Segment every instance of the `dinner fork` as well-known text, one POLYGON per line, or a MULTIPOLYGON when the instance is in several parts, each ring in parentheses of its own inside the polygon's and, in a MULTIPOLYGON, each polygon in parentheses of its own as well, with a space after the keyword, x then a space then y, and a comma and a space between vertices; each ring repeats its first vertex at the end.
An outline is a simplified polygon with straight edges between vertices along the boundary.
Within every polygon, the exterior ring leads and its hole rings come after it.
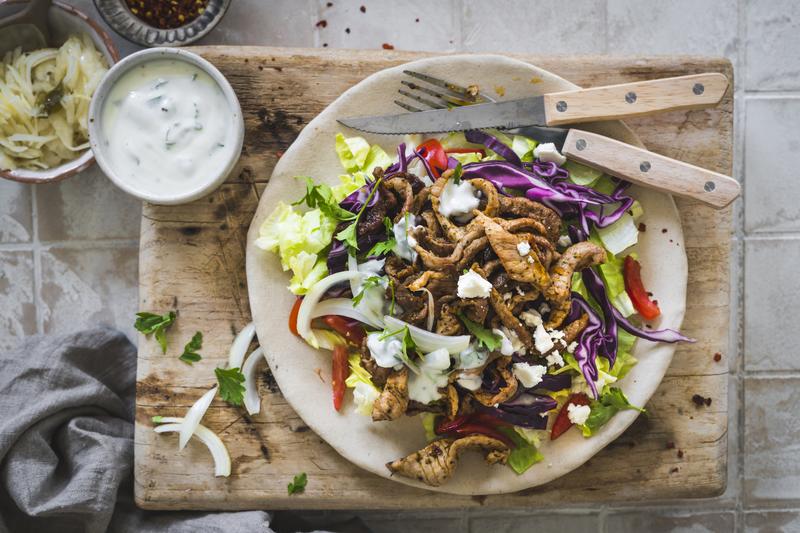
MULTIPOLYGON (((676 195, 695 199, 718 210, 728 205, 740 195, 740 184, 733 178, 652 152, 588 131, 555 127, 527 126, 520 128, 506 130, 507 133, 529 137, 541 143, 553 143, 564 156, 617 177, 640 185, 676 195)), ((440 109, 492 102, 497 101, 474 85, 466 87, 419 72, 404 70, 407 79, 402 79, 398 93, 409 100, 395 99, 393 103, 409 112, 419 112, 428 109, 440 109)))

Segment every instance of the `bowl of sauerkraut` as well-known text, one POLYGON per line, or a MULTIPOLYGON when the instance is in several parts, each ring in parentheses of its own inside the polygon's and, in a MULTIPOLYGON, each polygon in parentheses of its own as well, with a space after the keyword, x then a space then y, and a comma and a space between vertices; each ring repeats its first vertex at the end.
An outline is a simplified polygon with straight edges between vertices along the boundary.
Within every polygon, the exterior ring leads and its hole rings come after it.
POLYGON ((51 38, 48 48, 27 50, 24 42, 11 49, 0 50, 0 177, 23 182, 40 183, 61 180, 89 167, 94 161, 88 138, 88 109, 96 87, 107 71, 120 57, 111 39, 100 26, 83 13, 65 4, 54 1, 47 16, 51 38))

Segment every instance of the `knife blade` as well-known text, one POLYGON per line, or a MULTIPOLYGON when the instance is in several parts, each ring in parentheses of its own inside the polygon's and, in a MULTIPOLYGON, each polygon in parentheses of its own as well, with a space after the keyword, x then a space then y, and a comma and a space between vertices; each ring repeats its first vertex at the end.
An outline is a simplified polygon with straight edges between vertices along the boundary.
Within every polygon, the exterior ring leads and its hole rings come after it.
POLYGON ((433 133, 486 128, 508 129, 535 125, 549 126, 641 116, 663 111, 704 108, 716 105, 727 91, 728 79, 718 72, 567 91, 513 100, 382 116, 353 117, 338 119, 341 124, 362 131, 379 134, 433 133))

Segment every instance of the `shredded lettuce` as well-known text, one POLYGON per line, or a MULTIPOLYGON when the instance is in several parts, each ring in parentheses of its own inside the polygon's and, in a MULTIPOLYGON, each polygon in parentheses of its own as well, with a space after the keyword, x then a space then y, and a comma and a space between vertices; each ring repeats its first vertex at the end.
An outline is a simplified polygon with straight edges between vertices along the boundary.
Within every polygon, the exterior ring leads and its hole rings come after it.
POLYGON ((421 414, 421 420, 425 434, 427 442, 431 442, 439 438, 434 429, 436 416, 435 414, 426 412, 421 414))
POLYGON ((374 401, 380 394, 380 390, 376 387, 372 381, 371 376, 361 364, 360 356, 356 353, 350 355, 348 359, 350 370, 350 374, 345 381, 346 386, 354 389, 354 395, 355 411, 360 414, 367 416, 371 416, 374 401))
POLYGON ((262 224, 255 245, 262 249, 277 253, 280 257, 283 270, 294 270, 289 290, 296 294, 305 294, 313 284, 327 275, 327 268, 324 257, 320 257, 319 253, 330 244, 336 224, 335 220, 326 216, 318 209, 311 210, 301 214, 288 204, 281 202, 262 224))
POLYGON ((522 474, 535 464, 543 460, 544 456, 539 451, 536 446, 529 441, 514 429, 510 428, 499 428, 499 430, 509 437, 515 445, 510 453, 507 461, 507 465, 518 474, 522 474))
POLYGON ((591 412, 584 425, 579 426, 584 437, 590 437, 601 427, 607 423, 611 418, 621 410, 632 409, 644 413, 644 409, 632 405, 624 394, 621 389, 613 387, 601 394, 600 399, 590 402, 591 412))
POLYGON ((616 255, 637 244, 639 232, 633 217, 629 214, 625 213, 615 222, 604 228, 597 228, 597 234, 602 244, 609 253, 616 255))
POLYGON ((331 189, 333 199, 338 203, 342 201, 346 197, 366 184, 367 180, 367 175, 363 172, 358 171, 352 174, 343 174, 339 176, 340 184, 332 186, 331 189))
POLYGON ((522 136, 514 135, 511 145, 511 149, 515 152, 522 162, 532 162, 534 158, 533 151, 539 143, 536 141, 522 136))
POLYGON ((362 137, 355 137, 345 138, 341 133, 337 133, 335 140, 335 149, 343 167, 347 172, 354 173, 361 171, 371 172, 374 167, 378 166, 384 168, 392 164, 392 160, 380 146, 376 145, 370 146, 368 142, 362 137))
POLYGON ((569 178, 574 184, 585 186, 593 186, 603 174, 598 170, 576 162, 572 160, 568 160, 563 166, 569 173, 569 178))

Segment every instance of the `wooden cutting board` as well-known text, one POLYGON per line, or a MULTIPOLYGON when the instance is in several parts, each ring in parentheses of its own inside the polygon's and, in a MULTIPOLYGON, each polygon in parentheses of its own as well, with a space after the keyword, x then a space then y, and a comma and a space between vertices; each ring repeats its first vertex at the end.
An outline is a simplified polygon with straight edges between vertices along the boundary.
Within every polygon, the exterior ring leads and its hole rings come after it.
MULTIPOLYGON (((228 77, 242 104, 246 129, 242 158, 228 181, 212 195, 185 206, 144 206, 140 250, 140 310, 163 312, 175 308, 180 316, 168 334, 169 350, 165 356, 153 340, 139 339, 135 443, 135 496, 140 507, 151 509, 188 509, 379 508, 528 507, 715 496, 726 486, 728 345, 729 329, 731 209, 717 211, 679 199, 689 266, 687 313, 682 332, 699 340, 696 344, 679 346, 667 375, 647 406, 649 416, 641 416, 620 438, 579 469, 547 485, 510 495, 468 497, 426 492, 375 476, 345 461, 306 426, 285 401, 265 363, 257 380, 262 396, 262 413, 254 417, 217 399, 202 422, 222 436, 233 461, 231 478, 214 478, 212 460, 203 444, 193 441, 179 453, 176 435, 155 435, 150 420, 155 414, 179 416, 215 382, 213 368, 225 361, 232 338, 250 319, 244 264, 246 232, 260 196, 278 158, 307 123, 342 92, 375 71, 429 55, 394 51, 334 51, 249 47, 193 47, 228 77), (203 360, 190 367, 176 357, 195 331, 204 332, 203 360), (308 474, 306 493, 287 496, 286 484, 300 471, 308 474), (692 399, 695 394, 711 400, 699 407, 692 399)), ((716 109, 671 113, 628 121, 651 150, 729 175, 732 167, 733 98, 730 92, 716 109)), ((710 71, 723 72, 733 81, 731 64, 727 60, 692 57, 558 57, 516 56, 585 87, 710 71)), ((274 320, 286 322, 289 309, 274 309, 274 320)), ((260 339, 268 350, 270 339, 260 339)))

